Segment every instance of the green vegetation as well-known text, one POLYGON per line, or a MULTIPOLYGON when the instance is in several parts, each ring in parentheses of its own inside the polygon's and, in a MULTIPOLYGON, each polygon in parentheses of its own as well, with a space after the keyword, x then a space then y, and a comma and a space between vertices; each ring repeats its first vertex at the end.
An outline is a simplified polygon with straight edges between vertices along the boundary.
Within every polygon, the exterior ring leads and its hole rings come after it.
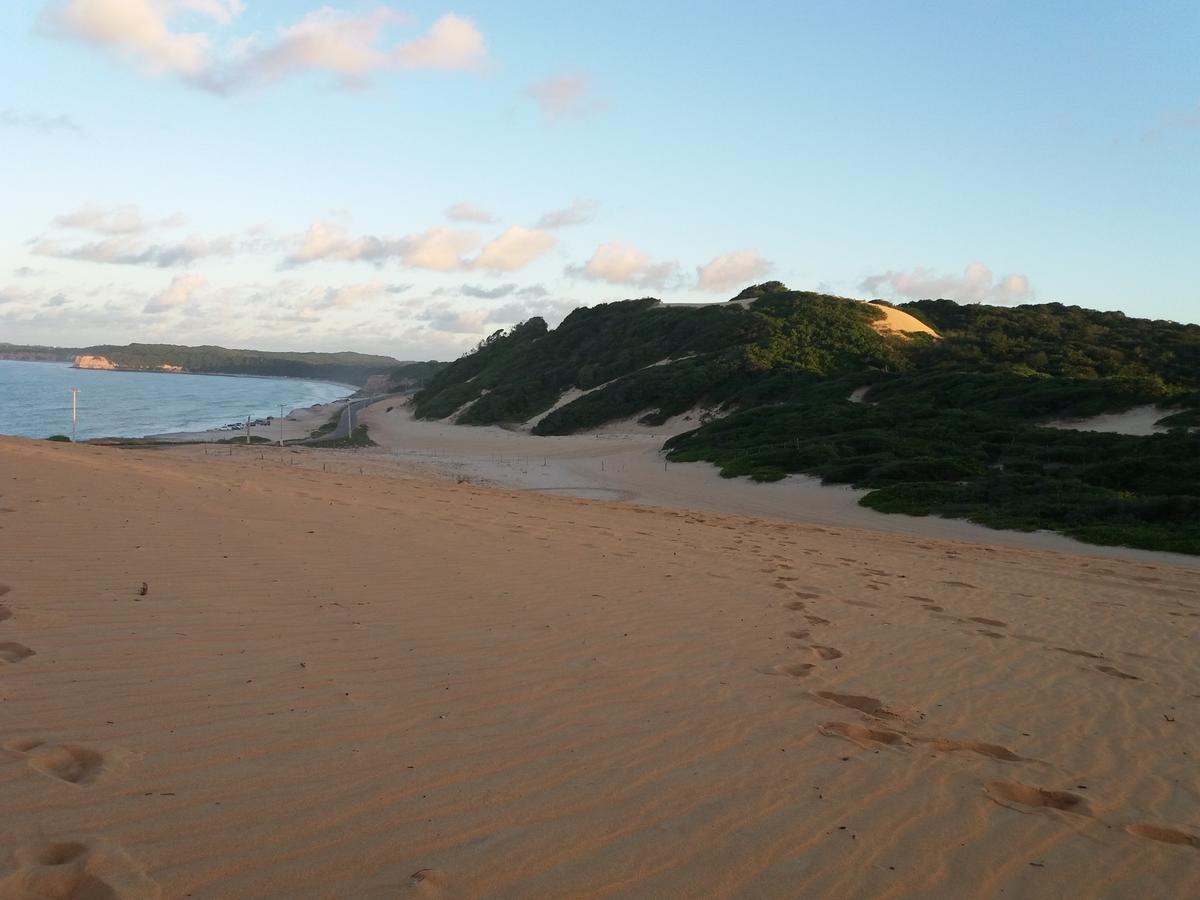
POLYGON ((320 440, 308 442, 307 446, 324 449, 359 449, 378 445, 369 437, 367 425, 363 424, 356 427, 348 438, 320 440))
POLYGON ((321 438, 335 430, 340 420, 342 412, 340 407, 333 412, 328 420, 310 433, 310 439, 317 439, 321 438))
POLYGON ((22 345, 0 342, 0 359, 9 360, 71 362, 80 351, 72 348, 59 348, 36 345, 22 345))
POLYGON ((106 345, 83 348, 78 353, 105 357, 122 369, 147 371, 160 370, 166 367, 178 367, 187 372, 217 374, 294 377, 362 385, 371 375, 384 374, 394 370, 398 364, 394 358, 347 352, 331 353, 278 352, 230 349, 213 346, 194 347, 164 344, 135 344, 122 347, 106 345))
POLYGON ((224 444, 271 444, 275 442, 269 438, 258 435, 251 435, 247 441, 247 437, 244 433, 237 436, 217 440, 213 443, 224 444))
POLYGON ((50 436, 45 439, 49 441, 60 442, 71 442, 71 438, 68 436, 60 434, 56 434, 50 436))
POLYGON ((388 393, 415 390, 427 386, 434 376, 449 364, 445 362, 430 360, 404 363, 388 374, 388 393))
POLYGON ((1001 528, 1054 529, 1087 541, 1200 554, 1200 435, 1191 430, 1200 425, 1200 326, 1129 318, 1121 314, 1050 304, 1005 308, 927 300, 897 307, 936 329, 943 337, 882 335, 870 325, 884 314, 877 305, 791 290, 776 282, 747 288, 731 303, 701 307, 665 306, 649 298, 576 310, 553 332, 538 318, 490 336, 470 353, 441 370, 416 397, 417 416, 439 419, 457 411, 463 425, 523 421, 546 411, 571 387, 587 392, 543 417, 534 433, 565 434, 633 415, 651 426, 697 406, 719 407, 731 415, 666 442, 672 460, 714 462, 724 474, 772 481, 794 471, 869 490, 861 503, 881 511, 959 517, 1001 528), (1047 428, 1048 421, 1122 411, 1141 404, 1159 404, 1168 433, 1142 437, 1047 428), (848 400, 855 388, 870 388, 858 403, 848 400))

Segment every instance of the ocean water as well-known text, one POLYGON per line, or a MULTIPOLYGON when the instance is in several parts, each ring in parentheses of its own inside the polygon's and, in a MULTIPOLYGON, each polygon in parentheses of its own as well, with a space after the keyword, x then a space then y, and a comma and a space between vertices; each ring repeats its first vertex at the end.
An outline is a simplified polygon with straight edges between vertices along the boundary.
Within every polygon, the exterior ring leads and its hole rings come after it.
POLYGON ((71 435, 71 388, 79 388, 77 404, 77 436, 80 440, 99 437, 140 437, 152 434, 202 430, 252 418, 278 417, 281 404, 285 412, 346 397, 355 389, 345 385, 300 379, 87 370, 72 369, 68 364, 0 360, 0 434, 43 438, 55 434, 71 435))

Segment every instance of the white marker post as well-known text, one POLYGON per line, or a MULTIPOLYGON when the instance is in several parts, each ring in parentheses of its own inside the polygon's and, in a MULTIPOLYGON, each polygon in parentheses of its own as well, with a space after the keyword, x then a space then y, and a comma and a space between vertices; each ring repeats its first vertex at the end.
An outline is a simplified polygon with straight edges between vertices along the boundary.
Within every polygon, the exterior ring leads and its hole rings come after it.
POLYGON ((69 388, 72 395, 72 435, 71 437, 72 443, 76 442, 77 403, 77 395, 81 390, 77 388, 69 388))

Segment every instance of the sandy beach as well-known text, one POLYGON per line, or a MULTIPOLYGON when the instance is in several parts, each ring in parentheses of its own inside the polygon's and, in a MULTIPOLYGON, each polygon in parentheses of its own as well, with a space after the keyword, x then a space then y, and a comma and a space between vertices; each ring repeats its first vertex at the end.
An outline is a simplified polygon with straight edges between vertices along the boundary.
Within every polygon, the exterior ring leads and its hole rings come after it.
POLYGON ((788 896, 1186 896, 1200 891, 1200 788, 1195 757, 1200 743, 1200 569, 729 514, 598 501, 403 474, 346 454, 126 450, 0 439, 0 605, 0 897, 788 896))
MULTIPOLYGON (((282 440, 286 442, 309 439, 313 431, 325 424, 346 405, 344 400, 291 410, 281 419, 274 417, 269 425, 251 425, 250 434, 274 442, 282 440)), ((244 427, 235 430, 215 428, 203 431, 165 433, 147 436, 146 440, 177 442, 212 442, 246 437, 246 431, 244 427)))

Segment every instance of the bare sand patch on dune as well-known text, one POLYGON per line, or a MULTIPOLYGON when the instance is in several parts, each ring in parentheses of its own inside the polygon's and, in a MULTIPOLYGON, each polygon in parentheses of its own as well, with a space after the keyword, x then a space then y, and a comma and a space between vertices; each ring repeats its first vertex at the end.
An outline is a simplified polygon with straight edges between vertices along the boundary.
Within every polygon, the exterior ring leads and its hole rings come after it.
POLYGON ((646 508, 392 474, 297 465, 248 450, 224 456, 0 440, 4 603, 0 639, 37 651, 15 664, 0 664, 0 897, 77 895, 138 897, 479 896, 1077 896, 1194 895, 1200 887, 1195 838, 1198 652, 1192 626, 1200 617, 1198 570, 695 511, 646 508), (1138 680, 1100 676, 1094 659, 1111 660, 1138 680), (1004 623, 994 638, 977 634, 979 618, 1004 623))

